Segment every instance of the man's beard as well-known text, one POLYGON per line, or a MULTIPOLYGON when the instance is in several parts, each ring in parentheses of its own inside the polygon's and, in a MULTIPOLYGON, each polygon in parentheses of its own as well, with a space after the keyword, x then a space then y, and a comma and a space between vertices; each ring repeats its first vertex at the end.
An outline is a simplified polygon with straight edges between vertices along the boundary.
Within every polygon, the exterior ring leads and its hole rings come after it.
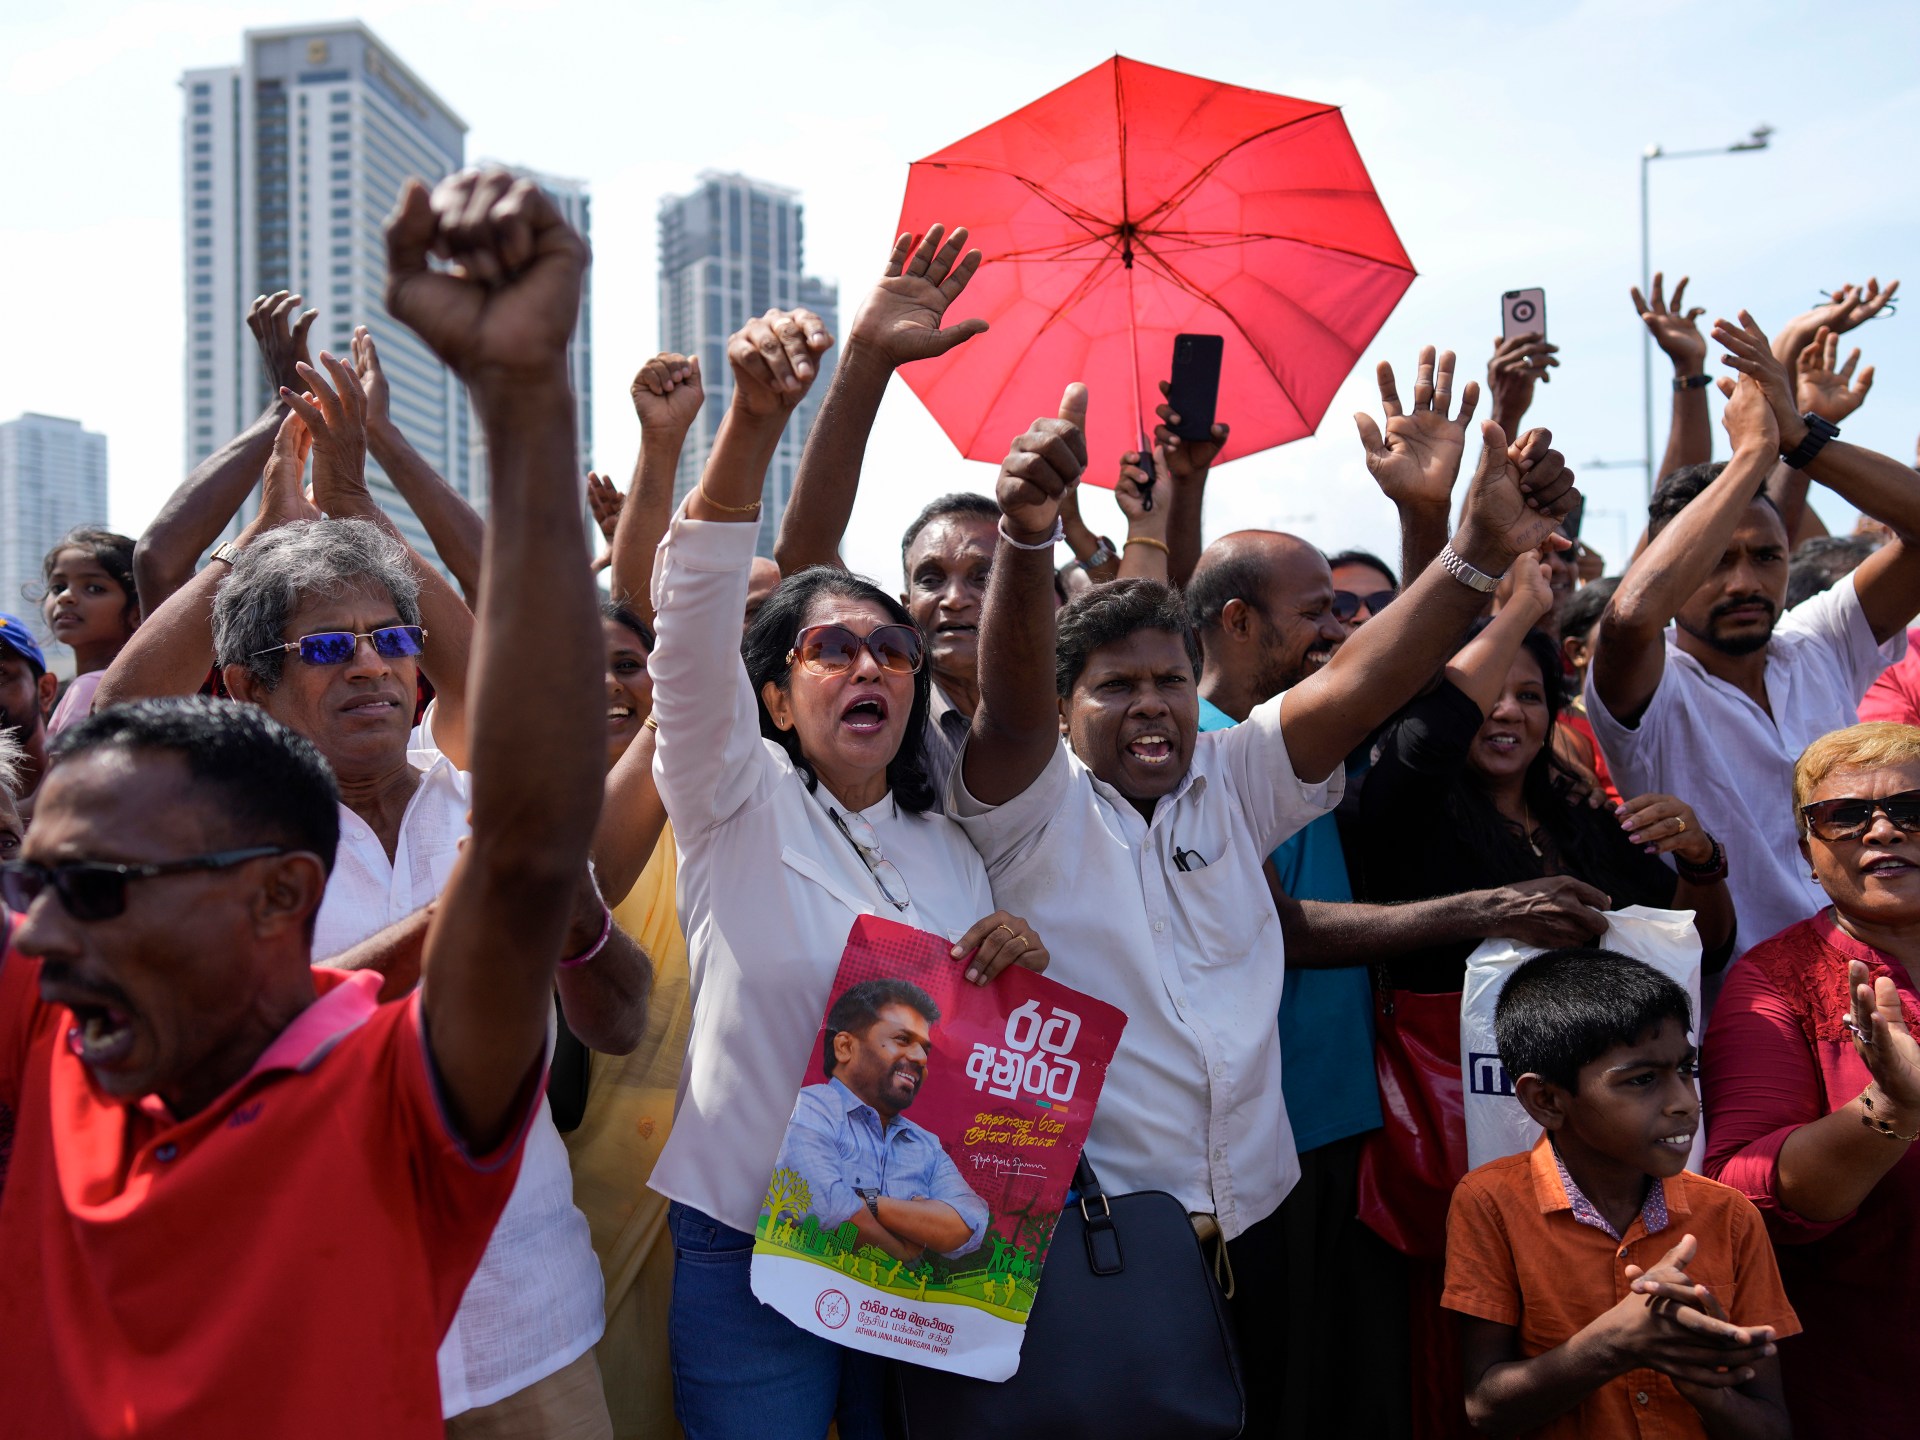
POLYGON ((1713 607, 1709 614, 1706 627, 1696 628, 1676 621, 1684 632, 1719 652, 1730 657, 1744 657, 1766 648, 1779 615, 1779 609, 1765 596, 1748 596, 1724 602, 1713 607), (1715 632, 1715 624, 1735 607, 1750 605, 1757 602, 1767 607, 1767 625, 1764 631, 1732 637, 1721 636, 1715 632))

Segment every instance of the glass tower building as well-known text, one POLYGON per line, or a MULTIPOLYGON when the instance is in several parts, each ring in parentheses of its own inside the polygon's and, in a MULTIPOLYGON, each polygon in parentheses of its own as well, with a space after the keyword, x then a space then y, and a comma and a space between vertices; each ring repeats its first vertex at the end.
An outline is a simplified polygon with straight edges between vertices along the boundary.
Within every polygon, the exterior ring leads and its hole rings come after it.
MULTIPOLYGON (((108 510, 107 443, 106 436, 85 430, 77 420, 28 413, 0 425, 0 610, 21 619, 46 648, 50 640, 41 621, 38 598, 43 558, 61 536, 79 524, 106 526, 108 510)), ((71 674, 71 655, 62 648, 48 651, 49 663, 71 674)))

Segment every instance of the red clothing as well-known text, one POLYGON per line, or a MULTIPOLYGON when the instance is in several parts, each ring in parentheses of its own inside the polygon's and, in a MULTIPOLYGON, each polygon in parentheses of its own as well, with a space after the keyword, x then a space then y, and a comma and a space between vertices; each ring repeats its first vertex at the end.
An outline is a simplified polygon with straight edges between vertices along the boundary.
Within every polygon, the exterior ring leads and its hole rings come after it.
POLYGON ((1793 1130, 1849 1104, 1871 1080, 1841 1022, 1848 1009, 1846 963, 1855 958, 1894 980, 1910 1020, 1920 1019, 1920 996, 1904 966, 1837 929, 1830 908, 1756 946, 1729 970, 1705 1037, 1702 1061, 1708 1173, 1746 1194, 1765 1215, 1788 1294, 1807 1331, 1781 1352, 1787 1399, 1799 1440, 1912 1433, 1912 1380, 1901 1364, 1867 1364, 1893 1337, 1920 1335, 1920 1149, 1913 1145, 1851 1217, 1826 1224, 1806 1221, 1781 1204, 1776 1191, 1779 1151, 1793 1130))
POLYGON ((1605 756, 1599 745, 1590 720, 1583 709, 1576 702, 1563 709, 1556 722, 1582 737, 1589 751, 1597 780, 1610 803, 1619 804, 1622 798, 1615 785, 1605 756))
POLYGON ((1908 630, 1909 646, 1905 656, 1883 671, 1867 690, 1858 708, 1860 722, 1891 722, 1920 726, 1920 626, 1908 630))
POLYGON ((100 1095, 65 1042, 72 1014, 38 999, 39 962, 9 950, 0 962, 0 1103, 12 1107, 18 1126, 0 1216, 0 1429, 10 1436, 217 1440, 253 1435, 298 1440, 377 1435, 384 1440, 439 1440, 443 1433, 434 1355, 514 1183, 521 1136, 478 1162, 469 1158, 446 1126, 429 1069, 418 999, 377 1005, 378 974, 314 971, 318 999, 276 1039, 245 1078, 195 1117, 176 1123, 155 1096, 129 1107, 100 1095))

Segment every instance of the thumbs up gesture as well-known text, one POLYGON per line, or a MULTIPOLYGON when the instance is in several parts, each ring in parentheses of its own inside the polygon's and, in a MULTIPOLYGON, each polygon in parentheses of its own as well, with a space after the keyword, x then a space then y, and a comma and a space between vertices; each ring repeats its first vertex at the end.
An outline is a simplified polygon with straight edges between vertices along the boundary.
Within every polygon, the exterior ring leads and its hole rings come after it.
POLYGON ((1084 432, 1088 394, 1085 385, 1076 382, 1066 388, 1057 418, 1041 418, 1015 440, 997 481, 996 494, 1006 531, 1021 543, 1038 544, 1053 533, 1064 494, 1077 482, 1086 465, 1087 453, 1084 432))

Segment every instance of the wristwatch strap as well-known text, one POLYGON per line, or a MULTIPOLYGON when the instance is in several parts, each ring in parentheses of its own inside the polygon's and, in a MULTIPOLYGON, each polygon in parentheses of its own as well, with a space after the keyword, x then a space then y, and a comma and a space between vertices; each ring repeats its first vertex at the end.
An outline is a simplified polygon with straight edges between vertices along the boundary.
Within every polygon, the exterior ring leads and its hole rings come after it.
POLYGON ((223 562, 231 567, 234 563, 240 549, 238 543, 233 540, 226 540, 211 552, 210 559, 223 562))
POLYGON ((1676 393, 1705 388, 1711 384, 1713 376, 1703 373, 1682 377, 1675 377, 1672 383, 1673 389, 1676 393))
POLYGON ((879 1218, 877 1203, 881 1193, 878 1188, 874 1188, 862 1192, 867 1207, 877 1222, 879 1218))
POLYGON ((1486 574, 1468 563, 1448 543, 1439 554, 1439 562, 1449 574, 1470 588, 1484 594, 1492 594, 1500 583, 1498 577, 1486 574))
POLYGON ((1807 433, 1793 450, 1782 454, 1782 462, 1794 469, 1802 469, 1816 457, 1828 442, 1840 434, 1838 427, 1816 413, 1810 411, 1803 414, 1802 419, 1807 428, 1807 433))

